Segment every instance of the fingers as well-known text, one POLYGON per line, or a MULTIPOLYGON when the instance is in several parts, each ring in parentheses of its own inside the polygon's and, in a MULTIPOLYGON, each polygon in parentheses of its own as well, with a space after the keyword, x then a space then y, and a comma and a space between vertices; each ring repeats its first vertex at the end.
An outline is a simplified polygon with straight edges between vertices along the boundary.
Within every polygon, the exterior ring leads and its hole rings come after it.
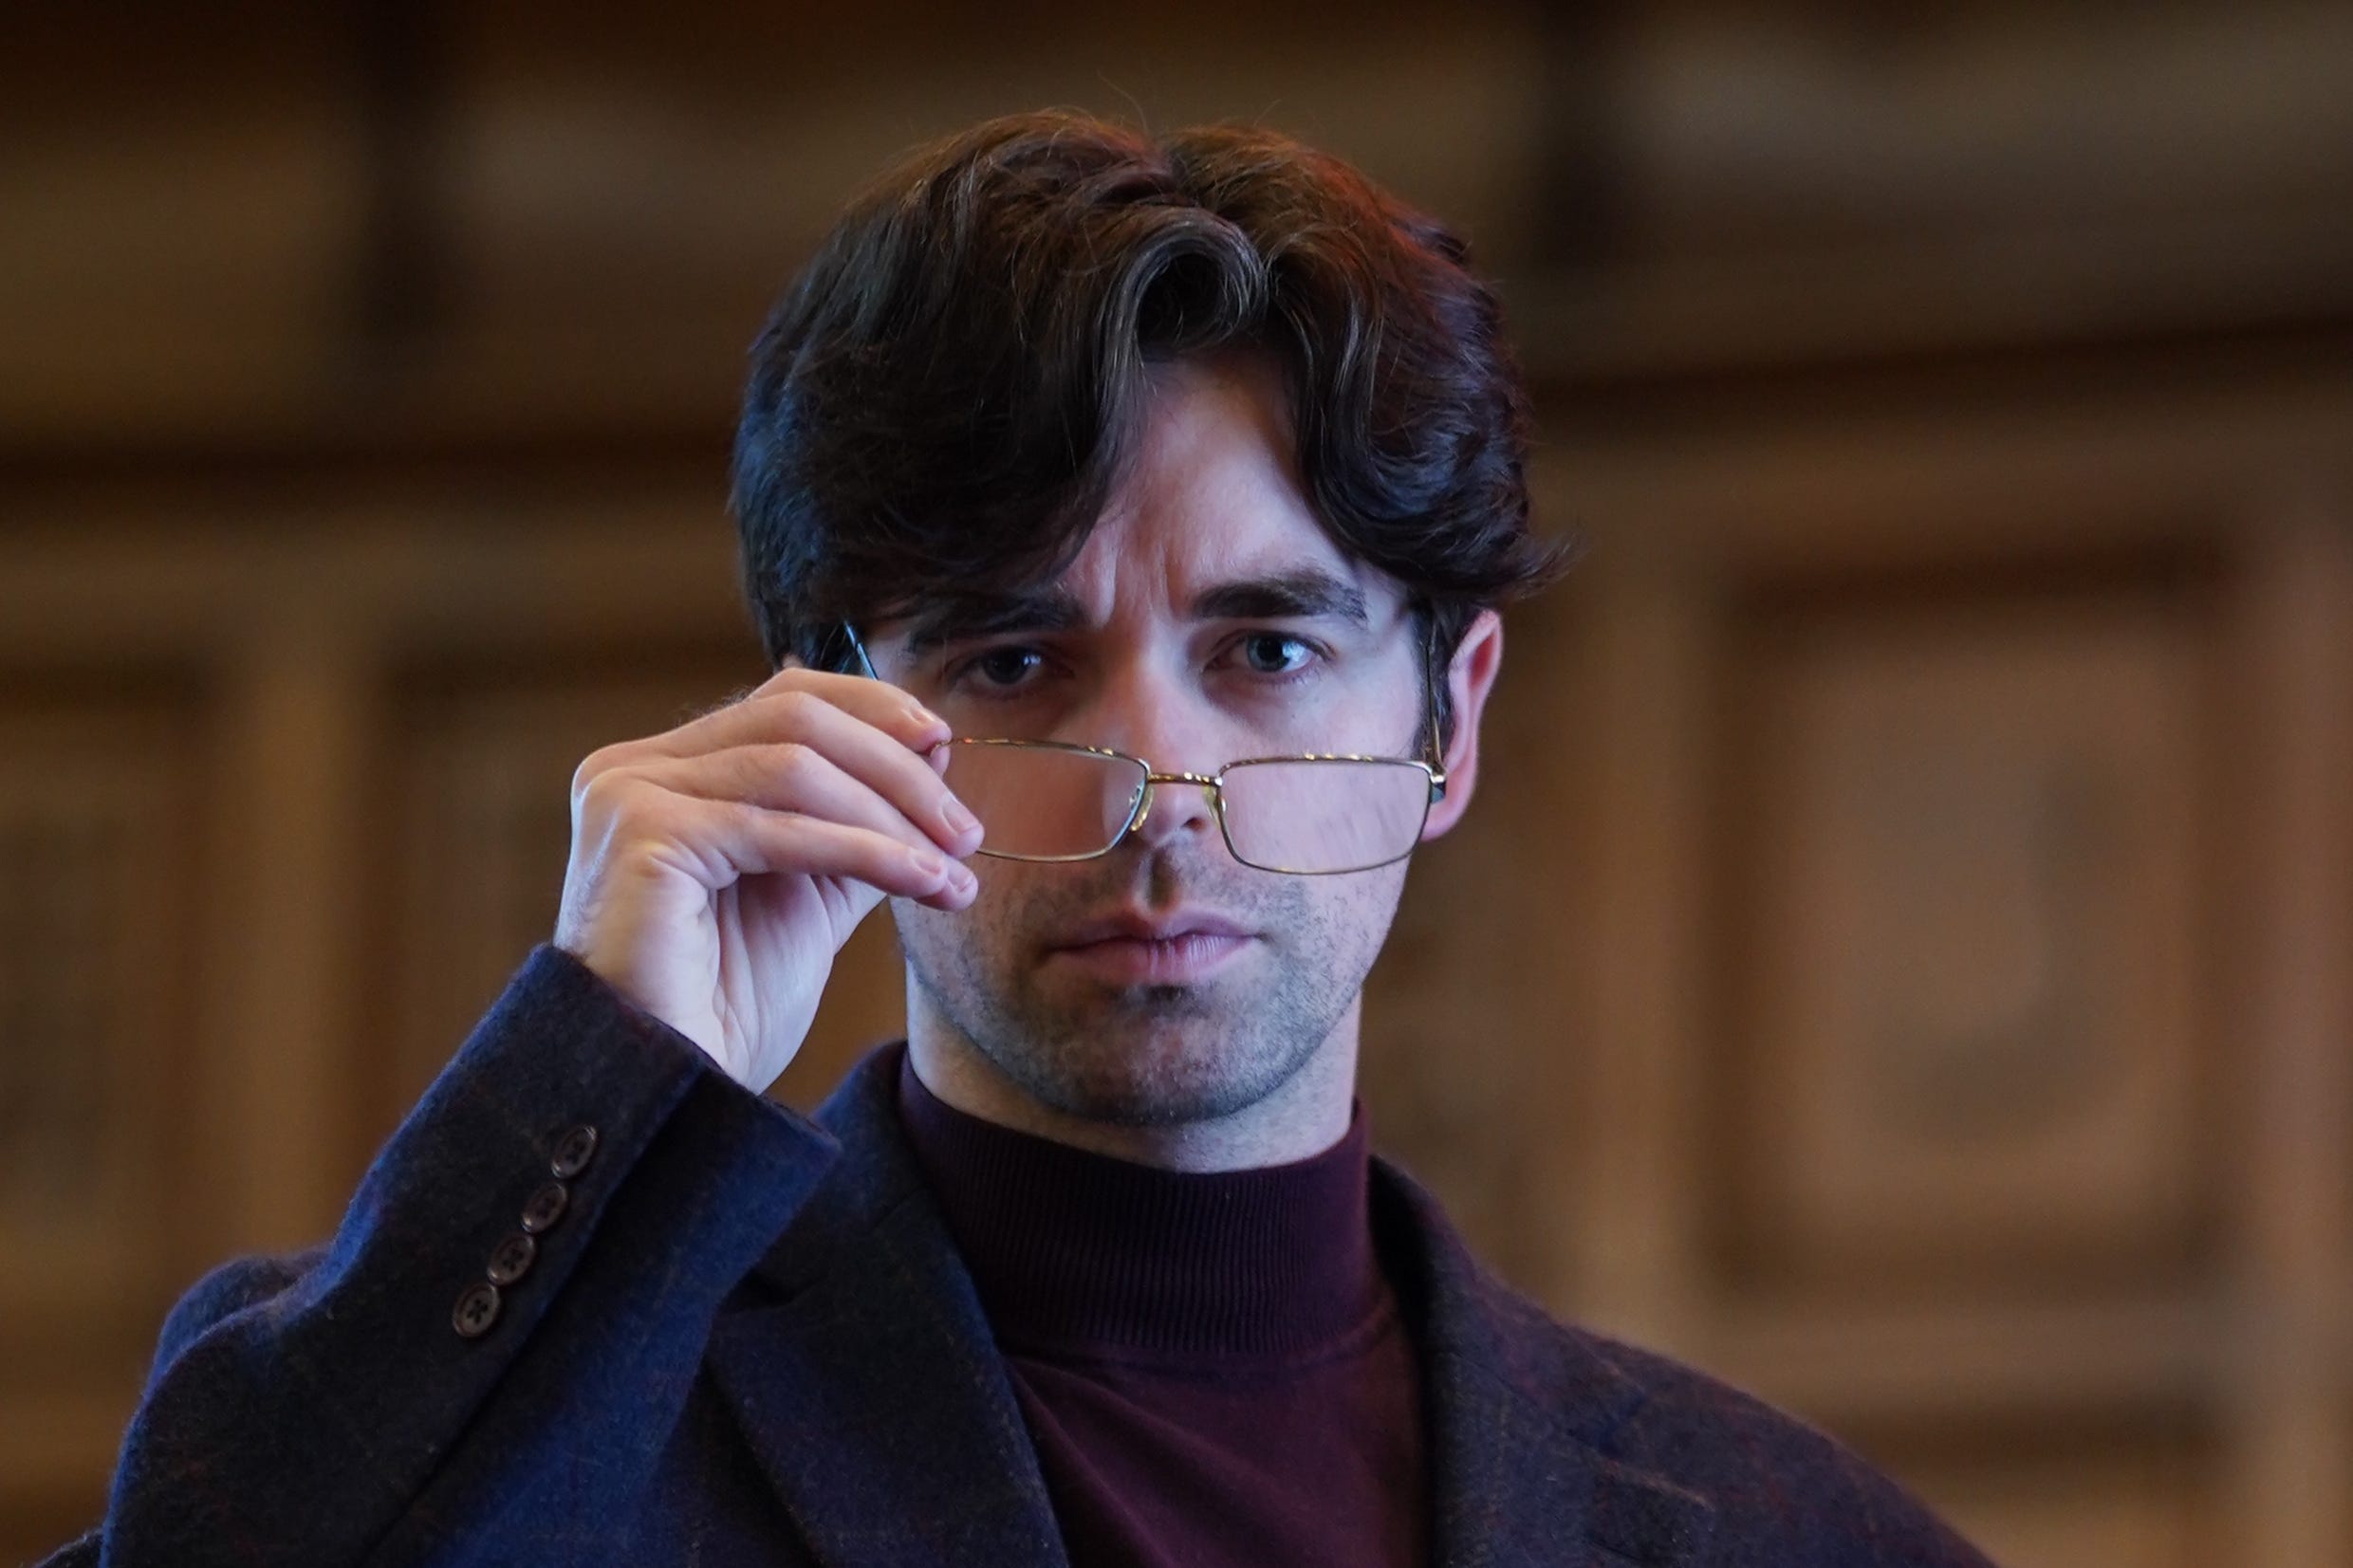
MULTIPOLYGON (((822 847, 840 863, 875 866, 873 884, 904 896, 944 900, 943 907, 961 907, 976 890, 976 880, 954 859, 979 847, 980 829, 944 784, 948 727, 900 690, 877 680, 787 667, 747 693, 661 734, 607 746, 583 761, 573 778, 572 801, 576 830, 593 818, 608 832, 631 815, 624 836, 644 842, 676 839, 676 801, 821 824, 841 831, 777 838, 773 829, 738 823, 731 814, 726 846, 683 843, 683 860, 714 854, 732 865, 738 852, 764 865, 767 853, 822 847)), ((787 865, 783 869, 835 876, 821 865, 787 865)), ((719 875, 720 866, 707 863, 696 874, 719 875)), ((705 811, 695 817, 698 827, 714 821, 705 811)))
POLYGON ((902 690, 884 681, 787 666, 742 697, 661 734, 624 745, 629 750, 680 756, 710 752, 725 747, 767 740, 797 739, 809 712, 821 708, 853 717, 916 751, 949 737, 949 726, 902 690))
POLYGON ((794 744, 817 753, 884 800, 951 854, 967 854, 978 844, 979 834, 973 817, 943 781, 944 754, 937 761, 926 753, 945 740, 945 726, 938 736, 915 748, 896 743, 882 731, 824 702, 813 699, 776 715, 792 732, 760 740, 794 744))
POLYGON ((748 876, 772 874, 850 878, 890 895, 914 898, 949 911, 968 906, 978 890, 971 871, 910 832, 907 837, 806 814, 681 792, 625 766, 600 774, 588 784, 576 806, 576 856, 584 841, 597 861, 675 869, 713 893, 748 876))
POLYGON ((865 883, 884 893, 954 910, 968 905, 977 887, 968 869, 928 846, 911 845, 886 834, 813 816, 772 810, 741 802, 679 796, 677 808, 689 838, 723 856, 736 876, 787 874, 843 878, 865 883))
POLYGON ((879 681, 787 669, 752 693, 660 734, 602 747, 582 762, 573 779, 573 799, 598 774, 663 758, 691 758, 746 745, 795 743, 814 747, 895 803, 950 848, 966 828, 957 804, 939 781, 945 759, 922 755, 949 738, 948 726, 904 693, 879 681), (828 682, 822 691, 806 683, 828 682))
MULTIPOLYGON (((976 849, 981 835, 950 820, 953 799, 927 761, 883 741, 862 758, 863 775, 850 771, 814 745, 789 742, 736 747, 696 758, 658 760, 634 766, 632 774, 682 794, 807 815, 893 838, 912 847, 938 850, 958 858, 976 849)), ((866 745, 853 721, 843 721, 852 732, 828 737, 836 747, 855 752, 866 745)))

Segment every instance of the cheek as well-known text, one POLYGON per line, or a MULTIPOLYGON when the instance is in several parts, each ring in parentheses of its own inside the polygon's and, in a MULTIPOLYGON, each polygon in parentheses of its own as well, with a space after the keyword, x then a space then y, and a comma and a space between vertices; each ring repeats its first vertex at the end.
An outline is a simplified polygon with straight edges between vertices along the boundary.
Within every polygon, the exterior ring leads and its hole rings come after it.
POLYGON ((1369 942, 1377 946, 1394 918, 1405 882, 1403 865, 1341 876, 1301 878, 1311 917, 1325 940, 1369 942))

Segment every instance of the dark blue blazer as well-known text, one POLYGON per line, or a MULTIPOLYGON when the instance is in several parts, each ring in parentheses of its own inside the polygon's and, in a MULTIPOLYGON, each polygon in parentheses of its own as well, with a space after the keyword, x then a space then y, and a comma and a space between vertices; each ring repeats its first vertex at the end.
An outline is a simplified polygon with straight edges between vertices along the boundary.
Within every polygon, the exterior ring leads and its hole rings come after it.
MULTIPOLYGON (((733 1084, 685 1039, 634 1007, 561 949, 539 946, 374 1163, 330 1243, 296 1256, 237 1260, 201 1280, 172 1312, 118 1464, 104 1523, 50 1561, 137 1568, 647 1564, 883 1568, 951 1562, 1002 1568, 1065 1561, 1047 1494, 980 1303, 902 1141, 893 1102, 897 1045, 869 1054, 811 1121, 733 1084), (543 1220, 566 1133, 593 1126, 596 1144, 485 1331, 461 1335, 452 1313, 536 1196, 543 1220)), ((1424 1360, 1436 1560, 1449 1565, 1981 1565, 1984 1560, 1890 1482, 1820 1433, 1683 1366, 1555 1322, 1475 1263, 1426 1191, 1380 1160, 1373 1201, 1424 1360)))

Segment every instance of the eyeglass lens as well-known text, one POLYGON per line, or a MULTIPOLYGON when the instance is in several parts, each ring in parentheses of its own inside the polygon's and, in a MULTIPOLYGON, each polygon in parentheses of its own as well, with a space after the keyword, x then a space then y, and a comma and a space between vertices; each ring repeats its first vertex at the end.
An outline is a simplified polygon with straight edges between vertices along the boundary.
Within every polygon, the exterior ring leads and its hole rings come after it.
POLYGON ((1227 769, 1223 779, 1227 825, 1237 860, 1266 868, 1304 872, 1336 872, 1380 865, 1414 848, 1429 804, 1430 778, 1419 768, 1404 763, 1333 761, 1256 762, 1227 769))
MULTIPOLYGON (((1364 869, 1396 859, 1414 848, 1429 804, 1429 775, 1404 761, 1280 761, 1232 766, 1224 773, 1225 825, 1235 858, 1263 869, 1323 874, 1364 869)), ((983 853, 1039 859, 1087 857, 1107 850, 1132 817, 1146 771, 1133 761, 1077 750, 1012 745, 952 745, 944 782, 983 822, 983 853)))
POLYGON ((1145 783, 1145 768, 1131 762, 1077 751, 982 744, 951 746, 944 782, 983 824, 982 849, 1004 855, 1047 858, 1096 855, 1112 843, 1130 819, 1145 783))

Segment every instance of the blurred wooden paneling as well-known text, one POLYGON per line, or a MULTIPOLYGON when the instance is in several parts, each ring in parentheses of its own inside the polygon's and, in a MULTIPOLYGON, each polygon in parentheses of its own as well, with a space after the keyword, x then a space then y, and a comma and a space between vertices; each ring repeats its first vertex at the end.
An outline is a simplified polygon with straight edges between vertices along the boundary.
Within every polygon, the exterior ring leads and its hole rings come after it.
POLYGON ((2015 384, 2006 398, 1784 407, 1721 425, 1661 416, 1557 442, 1546 476, 1589 523, 1588 635, 1566 646, 1587 731, 1574 740, 1584 881, 1563 880, 1570 978, 1534 982, 1573 1018, 1574 1096, 1603 1108, 1589 1144, 1554 1161, 1562 1202, 1522 1206, 1521 1225, 1560 1224, 1556 1296, 1579 1316, 1683 1355, 1843 1432, 2023 1562, 2343 1562, 2348 1388, 2345 1201, 2353 1172, 2345 1055, 2353 874, 2344 784, 2353 762, 2353 378, 2260 376, 2110 399, 2015 384))
POLYGON ((2186 1568, 2238 1559, 2220 1531, 2212 1448, 2191 1438, 2153 1442, 2140 1433, 2085 1438, 2023 1432, 1998 1461, 1981 1452, 1918 1464, 1915 1476, 1962 1529, 1999 1563, 2064 1568, 2186 1568))
POLYGON ((104 1475, 163 1311, 186 1282, 187 1231, 207 1199, 191 1175, 184 1095, 203 1041, 191 1030, 196 954, 191 939, 202 922, 206 717, 201 693, 177 672, 145 668, 31 669, 0 655, 0 1521, 67 1522, 64 1500, 86 1515, 94 1481, 104 1475))
POLYGON ((128 672, 120 684, 0 709, 0 1033, 14 1045, 0 1065, 0 1250, 16 1264, 0 1282, 0 1314, 19 1329, 32 1323, 74 1349, 128 1331, 133 1343, 145 1337, 156 1298, 157 1258, 176 1216, 175 1166, 184 1153, 172 1113, 176 1073, 193 1044, 174 1030, 188 1010, 189 932, 195 924, 202 787, 201 712, 186 692, 156 690, 128 672))
POLYGON ((1919 15, 1699 3, 1611 8, 1579 18, 1503 0, 1448 7, 1189 7, 1181 28, 1140 8, 1010 15, 930 3, 818 9, 711 0, 665 9, 312 7, 278 0, 133 29, 61 25, 31 30, 0 63, 0 286, 20 307, 0 318, 0 450, 25 454, 454 442, 725 428, 746 350, 771 298, 846 197, 902 149, 996 113, 1065 103, 1168 127, 1224 118, 1264 120, 1335 151, 1464 230, 1511 302, 1522 353, 1543 379, 1598 385, 2139 337, 2180 344, 2219 331, 2344 329, 2353 323, 2353 28, 2342 6, 2288 0, 2228 8, 1964 5, 1919 15))
POLYGON ((1900 588, 1851 582, 1829 603, 1794 595, 1743 617, 1725 640, 1729 735, 1717 809, 1726 993, 1712 1120, 1726 1155, 1719 1229, 1729 1267, 1760 1291, 2033 1293, 2101 1276, 2170 1282, 2192 1262, 2215 1207, 2212 1153, 2229 1102, 2205 1094, 2211 1051, 2202 848, 2211 732, 2202 597, 2147 592, 2128 577, 2047 594, 2016 581, 1908 601, 1900 588))

